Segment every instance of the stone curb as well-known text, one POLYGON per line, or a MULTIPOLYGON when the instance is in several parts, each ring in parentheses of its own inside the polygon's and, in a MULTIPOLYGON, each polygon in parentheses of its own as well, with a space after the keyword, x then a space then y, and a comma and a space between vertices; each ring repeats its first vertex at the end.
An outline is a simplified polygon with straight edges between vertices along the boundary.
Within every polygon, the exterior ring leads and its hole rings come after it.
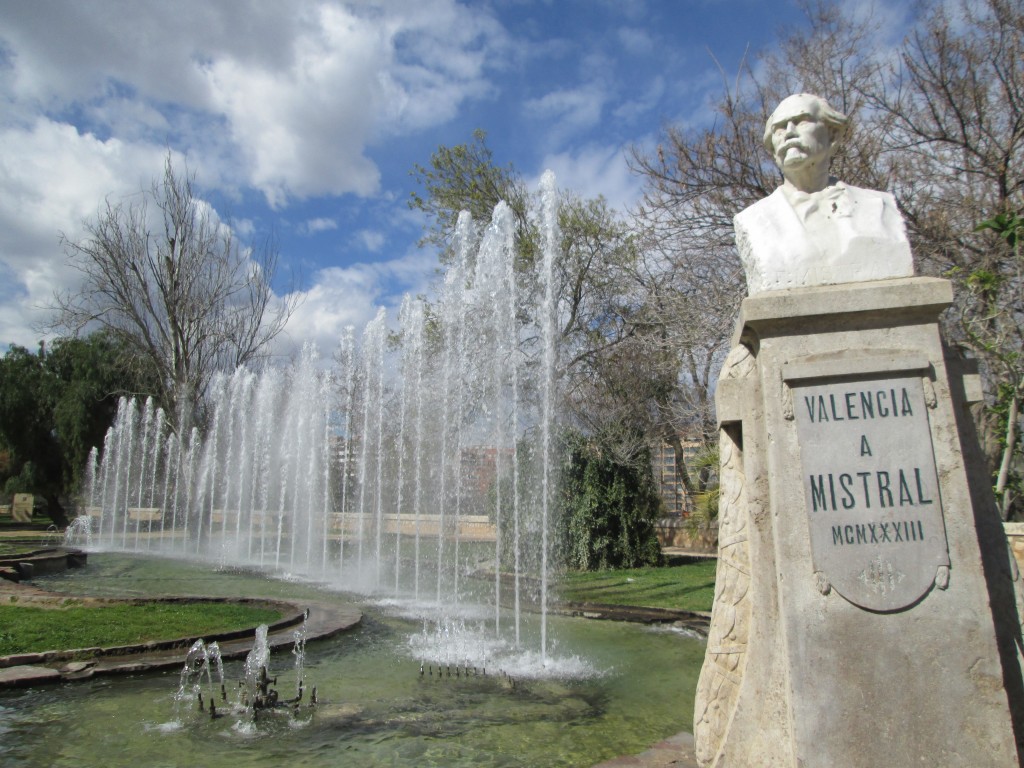
MULTIPOLYGON (((51 599, 32 597, 19 601, 18 605, 39 605, 48 602, 59 603, 61 607, 115 605, 137 605, 149 603, 189 604, 202 603, 219 604, 224 603, 247 604, 270 607, 282 612, 282 618, 267 627, 272 633, 301 623, 304 612, 294 604, 282 601, 247 598, 214 598, 177 596, 168 598, 78 598, 68 597, 51 599)), ((156 652, 181 648, 190 648, 198 639, 206 639, 198 636, 187 636, 173 639, 120 646, 68 649, 0 656, 0 668, 24 665, 43 664, 67 660, 80 660, 85 657, 121 656, 156 652)), ((255 626, 236 630, 230 630, 217 635, 217 639, 230 640, 255 636, 255 626)))
POLYGON ((694 736, 686 731, 655 744, 649 749, 636 755, 617 757, 593 766, 593 768, 699 768, 694 756, 694 736))
POLYGON ((53 668, 31 665, 24 665, 20 666, 14 666, 0 670, 0 689, 11 688, 28 687, 46 683, 57 683, 61 681, 61 672, 53 668))
POLYGON ((0 555, 0 578, 15 583, 38 576, 62 572, 71 568, 78 568, 86 565, 88 556, 86 552, 76 548, 51 546, 7 555, 0 555))
MULTIPOLYGON (((98 675, 123 674, 181 668, 188 649, 200 638, 190 637, 103 649, 80 649, 0 657, 0 679, 0 689, 91 678, 98 675), (92 658, 82 661, 83 654, 92 658)), ((269 626, 268 643, 273 649, 289 649, 295 644, 294 633, 289 630, 301 624, 308 610, 306 621, 306 642, 330 637, 358 625, 362 618, 361 612, 351 607, 342 607, 316 602, 308 602, 308 607, 269 598, 198 598, 176 597, 165 598, 159 602, 244 602, 275 606, 284 609, 286 616, 269 626)), ((256 627, 217 634, 204 639, 209 642, 217 641, 223 659, 243 658, 251 650, 256 627)), ((155 600, 133 598, 124 600, 102 599, 110 602, 151 602, 155 600)))
POLYGON ((689 628, 706 637, 710 621, 710 613, 668 609, 652 608, 607 604, 564 602, 549 606, 549 611, 560 615, 602 620, 622 621, 652 624, 657 623, 672 623, 689 628))

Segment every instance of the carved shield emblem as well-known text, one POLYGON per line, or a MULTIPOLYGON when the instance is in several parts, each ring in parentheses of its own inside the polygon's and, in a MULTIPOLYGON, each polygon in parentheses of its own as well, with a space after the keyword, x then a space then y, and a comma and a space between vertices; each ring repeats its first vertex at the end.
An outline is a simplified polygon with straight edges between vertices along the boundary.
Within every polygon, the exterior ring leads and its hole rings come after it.
POLYGON ((948 576, 949 557, 924 388, 921 377, 900 375, 892 377, 804 383, 792 387, 793 409, 799 439, 804 490, 814 567, 823 591, 830 587, 850 602, 873 611, 894 611, 916 603, 937 583, 943 587, 948 576))

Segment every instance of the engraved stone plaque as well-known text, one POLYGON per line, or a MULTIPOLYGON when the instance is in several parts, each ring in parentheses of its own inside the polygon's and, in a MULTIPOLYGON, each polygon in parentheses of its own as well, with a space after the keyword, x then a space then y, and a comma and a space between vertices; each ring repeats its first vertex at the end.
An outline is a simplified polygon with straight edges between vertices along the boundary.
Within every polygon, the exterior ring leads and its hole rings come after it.
POLYGON ((919 601, 935 583, 945 587, 949 558, 924 390, 920 376, 898 376, 867 380, 847 379, 796 385, 792 387, 793 410, 797 426, 813 563, 823 590, 829 586, 853 604, 875 611, 895 611, 919 601))

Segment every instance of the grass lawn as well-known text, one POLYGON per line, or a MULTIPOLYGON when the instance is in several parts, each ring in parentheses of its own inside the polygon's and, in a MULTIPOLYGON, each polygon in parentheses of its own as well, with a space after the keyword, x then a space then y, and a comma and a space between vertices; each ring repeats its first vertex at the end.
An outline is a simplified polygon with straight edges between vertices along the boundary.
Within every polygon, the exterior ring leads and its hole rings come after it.
POLYGON ((564 601, 660 608, 695 611, 710 611, 713 602, 716 561, 712 559, 690 562, 675 566, 586 572, 571 572, 562 577, 557 596, 564 601))
POLYGON ((13 533, 24 532, 26 536, 36 535, 40 533, 46 533, 49 526, 53 524, 51 519, 46 516, 34 516, 32 522, 26 523, 15 522, 10 516, 4 515, 0 517, 0 533, 8 532, 13 533))
POLYGON ((47 544, 44 540, 40 539, 31 540, 31 537, 26 537, 29 541, 21 540, 8 540, 0 537, 0 557, 10 557, 49 548, 53 548, 60 545, 51 543, 47 544))
POLYGON ((108 647, 157 640, 166 640, 189 636, 207 636, 215 633, 273 622, 280 618, 280 613, 273 609, 225 603, 180 604, 176 603, 145 603, 136 605, 117 605, 88 607, 76 606, 57 608, 43 608, 13 605, 0 605, 0 655, 93 647, 108 647))

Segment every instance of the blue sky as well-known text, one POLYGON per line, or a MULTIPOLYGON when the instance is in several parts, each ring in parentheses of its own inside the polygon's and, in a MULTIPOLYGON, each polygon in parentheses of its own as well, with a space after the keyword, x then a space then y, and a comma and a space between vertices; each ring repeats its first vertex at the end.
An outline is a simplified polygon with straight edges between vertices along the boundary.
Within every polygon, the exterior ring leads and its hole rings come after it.
POLYGON ((560 186, 587 196, 602 195, 623 210, 637 200, 642 182, 627 171, 626 152, 631 145, 652 146, 665 123, 699 126, 713 118, 709 106, 723 84, 712 54, 732 79, 744 54, 770 45, 782 25, 800 25, 803 16, 790 0, 494 0, 487 2, 420 0, 262 2, 258 0, 110 0, 93 2, 0 0, 0 350, 12 342, 34 347, 41 335, 35 328, 55 290, 73 289, 77 278, 59 245, 60 232, 75 240, 107 195, 114 201, 132 195, 160 174, 167 150, 197 173, 202 195, 243 238, 276 234, 284 273, 297 273, 303 302, 274 351, 287 357, 305 339, 313 339, 328 356, 348 323, 361 328, 382 304, 394 313, 404 291, 427 291, 437 255, 415 246, 425 222, 405 205, 414 185, 408 171, 441 144, 464 143, 481 127, 499 163, 511 162, 532 185, 547 167, 555 171, 560 186))

